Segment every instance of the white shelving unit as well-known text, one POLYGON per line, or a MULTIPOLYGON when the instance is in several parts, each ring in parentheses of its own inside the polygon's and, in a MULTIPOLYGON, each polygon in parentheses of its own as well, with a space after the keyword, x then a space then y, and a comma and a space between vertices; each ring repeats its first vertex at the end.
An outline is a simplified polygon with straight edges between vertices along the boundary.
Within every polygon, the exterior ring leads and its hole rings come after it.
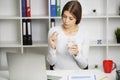
MULTIPOLYGON (((53 18, 55 19, 56 23, 56 25, 61 25, 62 21, 61 22, 61 17, 52 17, 50 15, 50 0, 31 0, 31 17, 22 17, 21 4, 21 0, 1 0, 0 3, 0 67, 3 66, 0 69, 5 68, 5 66, 7 63, 5 59, 3 59, 7 57, 5 56, 4 56, 6 52, 19 52, 25 54, 23 53, 30 52, 37 52, 46 55, 48 51, 47 50, 48 45, 47 41, 47 37, 48 31, 50 27, 50 20, 53 18), (33 45, 22 45, 23 40, 22 35, 22 19, 31 19, 32 21, 32 33, 33 45)), ((117 44, 116 41, 115 37, 114 32, 117 27, 120 27, 120 16, 118 15, 119 11, 118 9, 120 5, 120 1, 118 0, 77 0, 80 1, 83 9, 83 17, 81 22, 79 25, 80 28, 83 29, 87 30, 89 32, 90 42, 89 64, 89 68, 94 68, 95 64, 98 64, 99 68, 102 68, 102 61, 105 59, 113 59, 117 64, 118 68, 120 68, 120 53, 120 44, 117 44), (102 40, 102 44, 97 44, 97 40, 100 40, 98 39, 102 40), (96 9, 96 13, 93 13, 93 10, 96 9)), ((61 10, 66 2, 70 0, 61 0, 61 10)))
POLYGON ((120 69, 120 60, 119 62, 120 58, 119 56, 120 56, 119 52, 120 54, 120 44, 118 44, 116 43, 116 39, 114 33, 115 29, 118 27, 120 27, 120 15, 117 14, 119 14, 120 0, 116 0, 114 3, 114 0, 108 0, 108 7, 107 12, 108 16, 107 14, 108 18, 108 21, 107 32, 108 46, 107 45, 108 49, 107 58, 109 59, 113 59, 114 61, 117 65, 118 69, 120 69))
POLYGON ((78 0, 82 3, 83 7, 83 15, 86 15, 84 16, 83 17, 83 24, 80 26, 85 27, 87 27, 84 29, 88 29, 88 30, 90 34, 91 43, 90 46, 90 51, 89 56, 90 54, 89 61, 89 66, 90 68, 94 68, 94 65, 97 64, 98 64, 98 66, 102 67, 102 61, 105 59, 112 59, 117 65, 118 69, 120 69, 120 64, 119 62, 120 58, 117 56, 120 56, 119 51, 120 53, 119 47, 120 49, 120 44, 118 44, 117 45, 115 36, 114 32, 117 27, 120 27, 120 23, 119 22, 120 20, 119 9, 118 9, 120 5, 120 1, 118 0, 94 0, 90 1, 84 0, 85 1, 81 0, 78 0), (102 40, 102 44, 97 44, 97 40, 100 40, 98 39, 102 40), (94 9, 96 9, 97 14, 93 14, 92 11, 94 9), (95 5, 94 5, 91 3, 95 2, 95 5))

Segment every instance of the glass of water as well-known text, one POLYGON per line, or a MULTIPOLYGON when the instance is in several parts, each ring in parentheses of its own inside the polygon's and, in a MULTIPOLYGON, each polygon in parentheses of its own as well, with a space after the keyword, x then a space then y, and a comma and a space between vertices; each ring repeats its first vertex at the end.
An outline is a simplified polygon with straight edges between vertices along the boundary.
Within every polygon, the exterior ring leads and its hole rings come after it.
POLYGON ((75 38, 68 38, 67 43, 68 52, 71 54, 69 55, 73 55, 74 53, 72 50, 72 46, 76 44, 76 42, 75 38))

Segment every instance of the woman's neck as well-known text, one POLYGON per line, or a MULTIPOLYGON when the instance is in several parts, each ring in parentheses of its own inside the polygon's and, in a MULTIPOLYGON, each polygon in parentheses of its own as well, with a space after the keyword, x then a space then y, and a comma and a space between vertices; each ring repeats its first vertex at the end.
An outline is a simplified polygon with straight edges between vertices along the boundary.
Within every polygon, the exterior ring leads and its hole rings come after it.
POLYGON ((70 28, 65 28, 63 24, 62 26, 63 32, 67 35, 71 35, 69 36, 75 35, 78 31, 78 26, 77 25, 69 27, 70 28))

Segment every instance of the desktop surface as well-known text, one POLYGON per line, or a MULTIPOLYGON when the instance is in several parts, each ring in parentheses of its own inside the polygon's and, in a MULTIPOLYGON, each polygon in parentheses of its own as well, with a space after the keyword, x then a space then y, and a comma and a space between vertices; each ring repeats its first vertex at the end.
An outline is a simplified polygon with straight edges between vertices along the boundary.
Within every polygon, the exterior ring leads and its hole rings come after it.
MULTIPOLYGON (((116 80, 116 70, 112 71, 112 73, 105 73, 101 70, 95 69, 91 69, 93 70, 47 70, 47 75, 51 76, 49 75, 54 76, 62 77, 58 80, 69 80, 69 76, 81 75, 80 76, 82 75, 83 76, 89 76, 93 75, 94 76, 95 74, 95 78, 92 80, 116 80)), ((84 78, 83 80, 85 80, 84 78)), ((71 80, 71 79, 70 78, 70 80, 71 80)), ((74 79, 73 78, 73 80, 74 80, 74 79)))
MULTIPOLYGON (((75 71, 77 70, 46 70, 47 75, 47 79, 50 80, 68 80, 68 76, 72 74, 73 75, 78 74, 76 75, 80 74, 78 75, 83 74, 88 74, 86 75, 95 74, 96 76, 96 80, 116 80, 116 70, 112 71, 112 73, 108 74, 110 73, 104 73, 104 72, 100 70, 96 70, 92 69, 94 70, 83 70, 77 71, 79 70, 75 71)), ((0 71, 0 80, 9 80, 9 72, 7 71, 0 71)))

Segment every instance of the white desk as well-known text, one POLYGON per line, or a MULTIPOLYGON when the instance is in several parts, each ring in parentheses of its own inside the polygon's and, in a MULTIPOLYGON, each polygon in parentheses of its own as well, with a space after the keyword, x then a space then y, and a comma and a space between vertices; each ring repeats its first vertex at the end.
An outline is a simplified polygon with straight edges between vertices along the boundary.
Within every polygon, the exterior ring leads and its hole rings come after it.
MULTIPOLYGON (((61 77, 59 80, 67 80, 68 76, 72 74, 80 74, 78 75, 83 74, 95 74, 96 76, 96 80, 116 80, 116 71, 115 70, 111 73, 110 74, 106 74, 100 70, 78 70, 80 71, 76 70, 78 71, 74 70, 47 70, 46 73, 47 71, 47 75, 51 76, 54 80, 58 80, 55 78, 54 77, 54 76, 61 77), (108 78, 100 79, 106 76, 108 78)), ((9 80, 9 72, 7 71, 0 71, 0 80, 9 80)))
POLYGON ((56 71, 52 70, 54 71, 47 71, 47 75, 56 76, 61 77, 61 79, 59 80, 67 80, 69 75, 76 75, 74 74, 79 75, 77 74, 81 75, 85 74, 89 75, 94 74, 96 75, 96 80, 116 80, 116 73, 115 69, 112 73, 108 74, 109 73, 105 74, 103 71, 97 70, 54 70, 56 71))

